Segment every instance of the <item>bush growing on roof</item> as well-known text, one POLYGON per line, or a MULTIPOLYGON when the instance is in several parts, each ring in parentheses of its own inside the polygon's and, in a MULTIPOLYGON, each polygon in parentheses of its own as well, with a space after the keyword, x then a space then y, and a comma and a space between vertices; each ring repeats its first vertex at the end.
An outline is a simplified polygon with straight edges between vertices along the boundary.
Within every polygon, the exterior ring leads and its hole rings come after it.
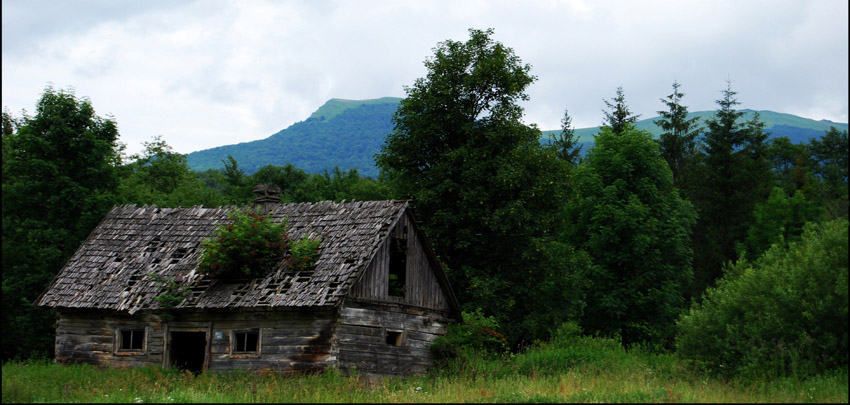
POLYGON ((286 220, 279 223, 273 222, 265 215, 248 210, 235 209, 229 212, 229 221, 218 225, 214 232, 217 237, 205 239, 202 243, 203 250, 197 271, 203 274, 208 274, 214 277, 235 278, 245 277, 250 278, 265 276, 282 260, 287 260, 287 265, 293 270, 304 270, 315 265, 321 238, 312 239, 305 236, 300 240, 293 242, 289 238, 286 220))

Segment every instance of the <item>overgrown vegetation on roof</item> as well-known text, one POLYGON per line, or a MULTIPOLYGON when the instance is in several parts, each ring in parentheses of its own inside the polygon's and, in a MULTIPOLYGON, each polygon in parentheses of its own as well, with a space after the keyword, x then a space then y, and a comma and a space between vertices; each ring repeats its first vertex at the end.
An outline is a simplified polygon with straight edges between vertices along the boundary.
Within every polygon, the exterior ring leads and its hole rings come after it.
POLYGON ((233 209, 228 215, 228 222, 219 224, 214 232, 215 237, 205 239, 202 243, 203 250, 199 261, 198 272, 216 277, 243 277, 252 278, 264 276, 273 269, 275 265, 289 254, 290 242, 288 235, 286 221, 275 223, 264 215, 248 210, 233 209))

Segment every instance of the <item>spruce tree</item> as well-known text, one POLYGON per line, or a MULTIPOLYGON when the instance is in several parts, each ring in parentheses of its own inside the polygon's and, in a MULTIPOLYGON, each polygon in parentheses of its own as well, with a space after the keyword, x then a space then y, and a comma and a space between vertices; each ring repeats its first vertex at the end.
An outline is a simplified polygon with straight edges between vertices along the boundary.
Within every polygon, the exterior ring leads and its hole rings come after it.
POLYGON ((668 110, 657 111, 661 118, 653 122, 663 130, 659 138, 662 157, 667 161, 671 169, 673 176, 674 185, 678 187, 686 165, 695 153, 696 144, 695 140, 700 130, 698 123, 698 117, 688 119, 688 108, 680 103, 684 94, 679 91, 680 84, 674 80, 673 86, 673 93, 660 100, 667 106, 668 110))
POLYGON ((611 101, 603 100, 611 112, 603 110, 605 117, 603 125, 611 128, 616 135, 622 133, 627 125, 635 123, 640 116, 641 115, 632 115, 626 104, 622 86, 617 88, 616 96, 611 101))
POLYGON ((772 180, 770 166, 766 158, 764 125, 756 113, 747 123, 740 122, 745 113, 734 108, 739 104, 729 82, 721 100, 716 100, 719 107, 713 118, 706 120, 707 130, 705 137, 705 153, 700 158, 693 179, 687 187, 688 197, 698 209, 699 217, 694 233, 694 286, 692 293, 698 296, 721 275, 724 263, 737 260, 736 243, 743 241, 752 222, 755 205, 767 200, 772 180))
POLYGON ((558 159, 568 162, 572 166, 576 166, 581 161, 580 152, 582 148, 578 141, 578 138, 575 134, 575 130, 572 126, 572 118, 569 114, 568 110, 565 110, 564 115, 561 121, 561 132, 552 140, 552 144, 556 149, 558 159))

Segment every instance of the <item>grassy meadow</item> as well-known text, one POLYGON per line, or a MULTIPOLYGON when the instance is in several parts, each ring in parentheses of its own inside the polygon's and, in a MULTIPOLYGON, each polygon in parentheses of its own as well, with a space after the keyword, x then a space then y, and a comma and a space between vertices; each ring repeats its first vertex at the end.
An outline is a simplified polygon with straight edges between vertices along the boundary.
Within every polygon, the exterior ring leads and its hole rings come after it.
POLYGON ((487 359, 474 356, 465 356, 435 369, 427 376, 371 378, 355 373, 346 375, 334 369, 318 375, 286 376, 269 372, 206 373, 197 376, 171 369, 149 368, 127 369, 100 369, 86 365, 62 366, 47 360, 27 362, 10 362, 2 366, 2 402, 124 402, 128 403, 237 402, 364 402, 388 403, 423 402, 793 402, 848 403, 848 375, 847 368, 808 378, 790 377, 769 380, 714 377, 687 367, 675 355, 650 353, 639 348, 628 351, 609 339, 585 338, 569 346, 546 344, 531 348, 519 354, 487 359))

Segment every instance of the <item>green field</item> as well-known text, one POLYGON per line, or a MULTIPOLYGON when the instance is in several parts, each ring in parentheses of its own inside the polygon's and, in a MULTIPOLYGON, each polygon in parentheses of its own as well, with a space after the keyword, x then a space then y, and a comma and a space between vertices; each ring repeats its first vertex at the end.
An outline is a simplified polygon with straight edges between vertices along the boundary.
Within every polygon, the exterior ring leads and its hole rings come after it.
POLYGON ((848 403, 848 374, 846 368, 810 378, 789 377, 770 380, 724 379, 707 375, 686 367, 675 355, 650 353, 639 348, 628 352, 611 339, 583 338, 572 345, 556 347, 547 344, 521 353, 487 360, 471 356, 435 369, 427 376, 370 378, 354 373, 348 376, 334 369, 319 375, 286 376, 270 372, 217 374, 207 373, 197 376, 172 369, 147 368, 133 369, 100 369, 86 365, 60 366, 47 361, 33 362, 10 362, 2 366, 2 402, 124 402, 128 403, 237 402, 357 402, 393 403, 414 402, 665 402, 784 402, 848 403))

